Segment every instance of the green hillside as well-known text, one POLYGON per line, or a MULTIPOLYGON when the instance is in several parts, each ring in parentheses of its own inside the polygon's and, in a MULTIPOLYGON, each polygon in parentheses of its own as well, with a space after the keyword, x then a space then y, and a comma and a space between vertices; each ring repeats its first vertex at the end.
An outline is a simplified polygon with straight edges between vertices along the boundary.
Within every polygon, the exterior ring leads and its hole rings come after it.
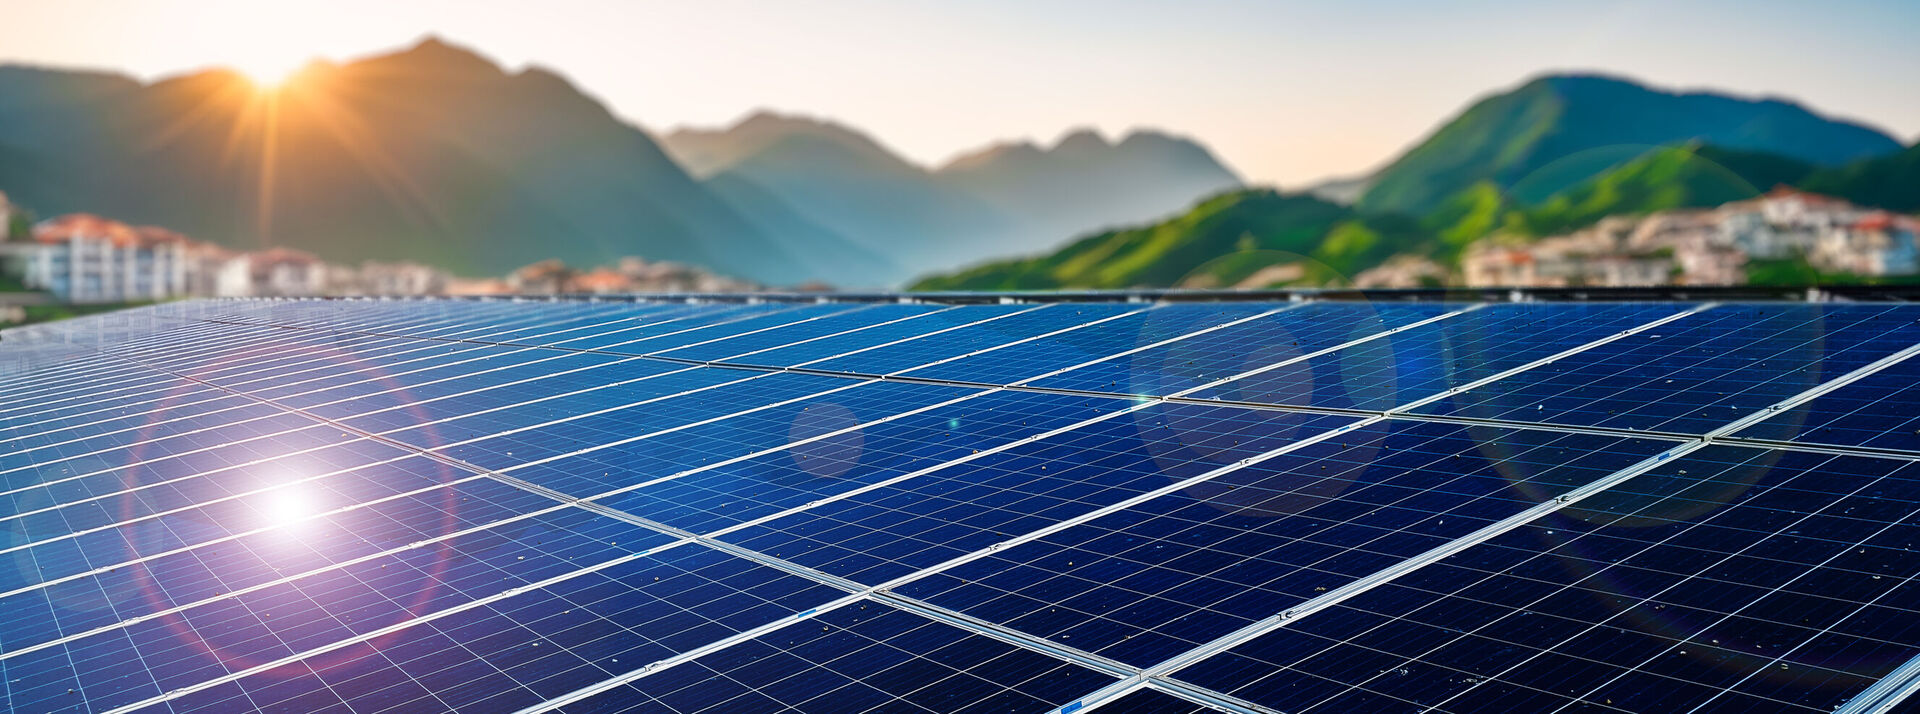
POLYGON ((1856 203, 1904 212, 1920 212, 1920 143, 1897 154, 1863 161, 1840 168, 1818 171, 1800 183, 1805 190, 1845 198, 1856 203))
MULTIPOLYGON (((1159 287, 1221 287, 1241 285, 1267 268, 1298 265, 1299 277, 1276 281, 1327 284, 1371 266, 1396 253, 1429 249, 1432 242, 1413 220, 1394 216, 1363 216, 1349 208, 1304 194, 1283 194, 1267 189, 1232 191, 1209 198, 1181 216, 1146 226, 1110 231, 1083 238, 1048 256, 993 262, 948 275, 925 278, 912 287, 917 290, 1017 290, 1021 289, 1159 287)), ((1267 273, 1283 277, 1289 270, 1267 273)))
POLYGON ((1785 157, 1692 144, 1653 150, 1604 174, 1561 193, 1539 205, 1513 214, 1505 227, 1519 233, 1538 236, 1565 233, 1613 215, 1641 215, 1666 210, 1707 207, 1758 196, 1776 186, 1796 184, 1815 170, 1812 165, 1785 157))
POLYGON ((1840 166, 1850 162, 1899 152, 1900 144, 1884 134, 1867 127, 1821 117, 1795 104, 1774 100, 1750 100, 1709 93, 1669 93, 1608 77, 1567 75, 1535 79, 1516 89, 1481 100, 1377 174, 1358 204, 1367 210, 1425 214, 1438 209, 1456 194, 1487 181, 1521 203, 1539 203, 1652 148, 1696 142, 1742 151, 1770 153, 1822 166, 1840 166))

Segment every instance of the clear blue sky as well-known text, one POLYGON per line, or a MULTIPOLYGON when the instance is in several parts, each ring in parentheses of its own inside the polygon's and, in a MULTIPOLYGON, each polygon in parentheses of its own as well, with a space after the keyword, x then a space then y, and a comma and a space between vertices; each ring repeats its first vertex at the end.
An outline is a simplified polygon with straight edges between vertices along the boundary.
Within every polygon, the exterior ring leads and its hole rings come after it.
POLYGON ((863 0, 644 2, 601 0, 474 1, 0 0, 0 61, 119 69, 150 78, 219 64, 267 75, 316 55, 341 60, 407 44, 431 31, 513 66, 534 63, 558 69, 630 119, 651 129, 726 123, 759 106, 830 117, 858 126, 915 160, 932 163, 997 139, 1051 140, 1073 126, 1094 126, 1112 135, 1137 125, 1197 136, 1251 180, 1288 184, 1364 170, 1394 155, 1474 97, 1549 70, 1598 70, 1629 75, 1660 85, 1791 97, 1829 114, 1865 121, 1911 143, 1920 125, 1920 2, 1688 2, 1680 0, 1572 2, 1361 0, 1323 3, 1216 0, 1165 2, 1006 0, 863 0))

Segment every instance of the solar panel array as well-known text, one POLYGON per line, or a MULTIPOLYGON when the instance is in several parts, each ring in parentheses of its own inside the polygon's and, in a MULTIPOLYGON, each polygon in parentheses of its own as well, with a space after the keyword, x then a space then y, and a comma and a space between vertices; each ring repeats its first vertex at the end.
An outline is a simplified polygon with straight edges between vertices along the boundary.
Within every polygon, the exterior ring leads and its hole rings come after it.
POLYGON ((182 302, 6 332, 0 353, 0 678, 8 710, 73 712, 386 711, 797 712, 1892 711, 1920 684, 1920 306, 1862 303, 911 303, 305 300, 182 302))

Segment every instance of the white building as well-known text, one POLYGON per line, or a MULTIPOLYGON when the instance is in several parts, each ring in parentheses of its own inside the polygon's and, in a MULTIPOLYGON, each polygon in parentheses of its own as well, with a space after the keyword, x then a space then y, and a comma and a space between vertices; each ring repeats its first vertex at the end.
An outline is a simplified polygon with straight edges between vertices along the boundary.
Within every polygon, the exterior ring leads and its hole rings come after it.
POLYGON ((300 251, 283 248, 275 248, 249 255, 250 281, 254 295, 292 297, 325 295, 328 291, 328 266, 313 255, 300 251))
POLYGON ((31 242, 10 244, 7 251, 19 267, 26 286, 50 292, 59 300, 70 302, 117 302, 162 299, 186 293, 187 270, 186 249, 189 241, 178 234, 158 228, 138 228, 87 214, 71 214, 44 221, 34 227, 31 242))
POLYGON ((1917 252, 1916 232, 1920 232, 1920 220, 1877 211, 1849 224, 1833 226, 1823 231, 1808 256, 1811 263, 1825 270, 1865 276, 1902 275, 1920 272, 1920 256, 1917 252))

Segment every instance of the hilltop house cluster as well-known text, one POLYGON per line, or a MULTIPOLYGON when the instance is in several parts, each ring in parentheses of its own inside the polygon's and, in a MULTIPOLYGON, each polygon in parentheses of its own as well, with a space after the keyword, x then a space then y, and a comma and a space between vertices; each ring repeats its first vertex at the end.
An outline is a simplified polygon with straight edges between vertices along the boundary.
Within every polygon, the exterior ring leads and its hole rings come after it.
POLYGON ((757 284, 721 276, 692 266, 666 261, 649 261, 635 257, 621 258, 614 266, 604 266, 584 271, 573 268, 558 260, 546 260, 518 269, 502 279, 456 280, 449 286, 449 292, 455 294, 505 294, 528 295, 640 293, 649 292, 711 293, 748 292, 765 289, 757 284))
POLYGON ((1711 209, 1675 210, 1640 216, 1609 216, 1589 228, 1563 236, 1548 237, 1515 247, 1492 240, 1478 242, 1463 258, 1464 277, 1469 286, 1554 286, 1743 285, 1750 260, 1802 260, 1823 272, 1868 276, 1910 275, 1920 271, 1920 254, 1916 254, 1916 234, 1920 232, 1920 218, 1860 207, 1843 200, 1782 187, 1754 199, 1727 203, 1711 209))

